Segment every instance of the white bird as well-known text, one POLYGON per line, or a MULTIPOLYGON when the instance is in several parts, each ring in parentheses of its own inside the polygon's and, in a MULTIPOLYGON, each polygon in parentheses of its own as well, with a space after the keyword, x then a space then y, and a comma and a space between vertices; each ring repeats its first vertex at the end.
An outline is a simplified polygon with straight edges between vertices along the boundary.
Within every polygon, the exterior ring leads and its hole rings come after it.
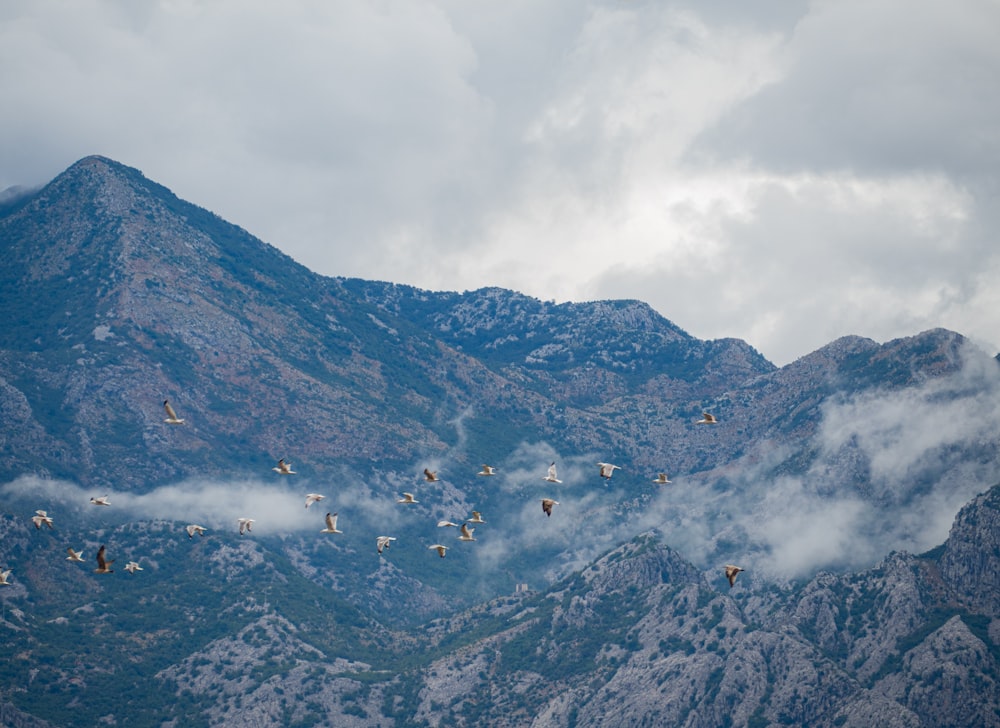
POLYGON ((440 528, 445 527, 458 527, 458 524, 447 520, 440 520, 436 525, 440 528))
POLYGON ((205 527, 195 524, 191 524, 186 526, 186 531, 190 539, 197 533, 199 536, 203 536, 207 529, 205 527))
POLYGON ((403 498, 397 499, 397 503, 406 504, 419 503, 414 497, 412 493, 402 492, 403 498))
POLYGON ((125 570, 132 574, 133 574, 137 571, 143 570, 141 566, 137 562, 133 561, 129 561, 125 566, 125 570))
POLYGON ((425 480, 428 482, 435 482, 439 481, 436 471, 430 471, 429 469, 425 468, 423 472, 425 480))
POLYGON ((482 517, 480 511, 472 511, 472 517, 467 522, 479 524, 486 523, 482 517))
POLYGON ((90 501, 93 505, 100 506, 110 506, 109 496, 105 495, 97 498, 91 497, 90 501))
POLYGON ((701 420, 698 421, 694 424, 717 424, 718 422, 715 416, 707 412, 704 412, 701 420))
POLYGON ((484 464, 481 471, 476 474, 479 476, 492 476, 496 474, 496 468, 490 465, 484 464))
POLYGON ((669 484, 673 482, 668 479, 667 473, 659 473, 656 479, 651 482, 662 485, 663 484, 669 484))
POLYGON ((557 478, 557 472, 555 463, 553 462, 549 467, 546 475, 543 479, 549 482, 556 483, 561 483, 562 481, 557 478))
POLYGON ((395 541, 397 539, 395 537, 385 536, 378 536, 376 540, 378 554, 382 554, 383 550, 387 550, 391 546, 391 542, 395 541))
POLYGON ((313 503, 321 501, 326 497, 319 494, 311 493, 306 495, 305 504, 305 508, 309 508, 313 503))
POLYGON ((0 571, 0 586, 6 585, 10 585, 10 582, 8 580, 9 575, 12 573, 12 569, 8 569, 6 570, 0 571))
POLYGON ((98 551, 96 557, 98 568, 94 570, 95 573, 102 574, 113 573, 113 569, 110 568, 114 561, 115 560, 106 560, 105 557, 106 548, 103 544, 98 551))
POLYGON ((184 424, 185 420, 181 418, 178 418, 174 410, 168 400, 164 400, 163 405, 167 415, 167 418, 163 421, 166 423, 175 425, 184 424))
POLYGON ((240 535, 244 535, 244 532, 250 533, 252 530, 252 524, 255 523, 255 519, 247 518, 243 517, 238 519, 239 531, 240 535))
POLYGON ((444 558, 448 547, 444 545, 440 544, 436 544, 434 545, 428 546, 428 550, 432 550, 436 549, 440 557, 444 558))
POLYGON ((550 517, 552 513, 552 509, 554 505, 559 505, 559 502, 548 498, 544 498, 541 500, 543 511, 546 515, 550 517))
POLYGON ((459 540, 466 541, 474 541, 475 539, 472 535, 475 529, 469 527, 467 523, 463 523, 460 528, 460 533, 459 540))
POLYGON ((337 522, 338 514, 328 512, 325 517, 326 528, 320 531, 323 533, 336 534, 343 532, 337 529, 337 522))
POLYGON ((53 526, 53 519, 47 515, 46 511, 42 510, 36 510, 36 515, 32 517, 32 521, 37 529, 40 529, 43 524, 52 530, 53 526))
POLYGON ((66 549, 68 554, 67 559, 75 562, 83 562, 84 560, 82 557, 82 552, 78 552, 74 550, 71 547, 66 549))
POLYGON ((745 570, 740 567, 733 565, 726 565, 724 568, 727 579, 731 588, 732 588, 736 580, 738 574, 745 570))
POLYGON ((599 473, 603 478, 607 479, 611 478, 615 469, 621 469, 620 466, 615 465, 608 463, 598 462, 597 464, 599 468, 599 473))
POLYGON ((295 474, 296 471, 292 470, 292 467, 290 463, 287 463, 283 458, 278 461, 276 466, 271 469, 280 474, 284 475, 295 474))

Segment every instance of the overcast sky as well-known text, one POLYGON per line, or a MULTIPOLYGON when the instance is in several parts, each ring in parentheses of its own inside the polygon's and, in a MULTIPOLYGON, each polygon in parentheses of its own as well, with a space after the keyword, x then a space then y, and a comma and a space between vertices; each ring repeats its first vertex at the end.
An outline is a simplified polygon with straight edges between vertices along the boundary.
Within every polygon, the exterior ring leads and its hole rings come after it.
POLYGON ((405 0, 217 1, 7 0, 0 4, 0 187, 42 185, 84 155, 101 154, 142 170, 147 177, 250 231, 319 273, 401 282, 439 291, 501 286, 555 301, 635 297, 699 338, 742 337, 779 366, 848 333, 886 340, 942 325, 972 337, 992 354, 1000 341, 1000 184, 1000 2, 993 0, 676 1, 405 0))

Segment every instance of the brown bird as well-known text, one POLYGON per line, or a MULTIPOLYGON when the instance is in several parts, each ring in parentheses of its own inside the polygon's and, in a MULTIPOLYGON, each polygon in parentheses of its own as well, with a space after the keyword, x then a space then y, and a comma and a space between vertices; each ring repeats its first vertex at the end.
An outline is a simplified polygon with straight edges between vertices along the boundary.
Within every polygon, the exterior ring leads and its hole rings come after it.
POLYGON ((549 498, 545 498, 541 500, 543 512, 550 517, 552 513, 552 507, 555 505, 559 505, 559 502, 549 498))
POLYGON ((717 424, 718 422, 715 416, 707 412, 704 412, 701 420, 697 421, 696 424, 717 424))
POLYGON ((492 476, 496 474, 496 468, 487 464, 483 464, 481 471, 476 474, 479 476, 492 476))
POLYGON ((738 574, 745 570, 740 567, 732 565, 727 565, 723 568, 725 569, 725 574, 729 582, 730 588, 732 588, 736 580, 738 574))
POLYGON ((425 468, 423 472, 425 480, 428 482, 435 482, 439 481, 436 471, 430 471, 429 469, 425 468))
POLYGON ((167 415, 167 418, 163 421, 166 423, 175 425, 184 424, 185 420, 181 418, 178 418, 174 410, 168 400, 164 400, 163 405, 167 415))
POLYGON ((106 560, 105 557, 106 548, 103 544, 98 551, 96 557, 98 568, 93 571, 99 574, 104 574, 113 573, 113 571, 110 567, 114 562, 114 560, 106 560))

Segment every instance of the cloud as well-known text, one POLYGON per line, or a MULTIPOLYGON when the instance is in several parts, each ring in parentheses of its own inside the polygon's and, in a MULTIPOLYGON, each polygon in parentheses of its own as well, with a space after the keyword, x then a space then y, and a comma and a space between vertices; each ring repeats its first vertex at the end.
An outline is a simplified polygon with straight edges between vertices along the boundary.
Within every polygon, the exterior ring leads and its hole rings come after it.
POLYGON ((316 271, 457 291, 495 284, 547 299, 641 298, 697 337, 743 337, 780 365, 846 332, 886 339, 943 324, 997 346, 996 230, 997 100, 992 91, 1000 60, 991 33, 998 10, 987 0, 915 9, 899 0, 801 4, 779 0, 738 7, 729 3, 517 2, 489 8, 451 1, 365 3, 158 2, 136 7, 90 0, 70 5, 41 0, 0 8, 0 64, 15 71, 0 79, 9 112, 0 144, 0 186, 42 184, 80 157, 97 152, 140 168, 151 178, 272 243, 316 271))

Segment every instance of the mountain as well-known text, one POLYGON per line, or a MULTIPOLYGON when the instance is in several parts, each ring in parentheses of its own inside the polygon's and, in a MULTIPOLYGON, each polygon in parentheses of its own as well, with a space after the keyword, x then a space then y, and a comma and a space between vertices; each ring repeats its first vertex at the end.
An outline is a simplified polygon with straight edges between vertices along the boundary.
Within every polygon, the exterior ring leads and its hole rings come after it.
POLYGON ((595 725, 676 723, 682 725, 930 725, 975 688, 988 697, 961 714, 963 723, 995 724, 994 518, 1000 458, 1000 363, 954 332, 937 329, 884 343, 848 336, 779 369, 739 339, 699 341, 640 301, 547 302, 498 288, 453 293, 314 274, 267 244, 116 161, 88 156, 39 190, 22 191, 0 204, 0 313, 0 433, 0 566, 12 569, 10 586, 0 587, 8 662, 0 682, 0 718, 11 725, 175 724, 422 725, 595 725), (437 521, 467 519, 473 508, 485 514, 469 544, 437 521), (93 575, 94 553, 102 544, 116 561, 114 574, 93 575), (730 592, 718 569, 728 561, 747 568, 730 592), (326 510, 339 513, 342 535, 320 535, 326 510), (29 518, 39 508, 53 516, 54 529, 35 529, 29 518), (166 425, 163 401, 168 399, 186 424, 166 425), (609 481, 597 476, 597 460, 621 466, 609 481), (257 519, 251 535, 236 532, 237 516, 257 519), (387 553, 376 553, 375 535, 397 537, 387 553), (273 473, 278 457, 293 463, 294 476, 273 473), (85 565, 66 561, 69 546, 85 551, 85 565), (560 501, 548 518, 538 502, 545 495, 560 501), (719 425, 696 426, 704 410, 718 415, 719 425), (206 536, 187 537, 188 522, 207 526, 206 536), (562 484, 541 480, 555 460, 562 484), (494 478, 475 475, 484 461, 498 467, 494 478), (88 497, 106 494, 112 507, 93 507, 88 497), (395 503, 402 491, 416 494, 413 506, 395 503), (657 472, 669 472, 670 486, 651 483, 657 472), (426 546, 449 544, 444 561, 426 546), (424 467, 440 473, 437 483, 422 480, 424 467), (308 491, 327 496, 307 510, 308 491), (144 571, 122 573, 133 558, 144 571))

